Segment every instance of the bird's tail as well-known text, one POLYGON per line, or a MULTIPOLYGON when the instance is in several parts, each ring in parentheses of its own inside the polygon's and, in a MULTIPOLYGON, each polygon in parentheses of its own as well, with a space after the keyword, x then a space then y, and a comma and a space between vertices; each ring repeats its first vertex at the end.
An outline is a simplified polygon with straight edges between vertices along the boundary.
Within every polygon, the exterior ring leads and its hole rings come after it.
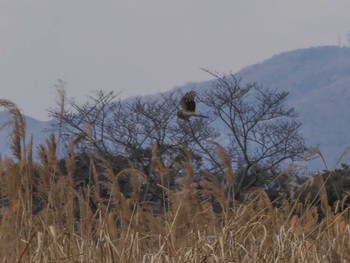
POLYGON ((194 115, 197 117, 205 118, 209 118, 209 117, 204 115, 198 114, 194 115))

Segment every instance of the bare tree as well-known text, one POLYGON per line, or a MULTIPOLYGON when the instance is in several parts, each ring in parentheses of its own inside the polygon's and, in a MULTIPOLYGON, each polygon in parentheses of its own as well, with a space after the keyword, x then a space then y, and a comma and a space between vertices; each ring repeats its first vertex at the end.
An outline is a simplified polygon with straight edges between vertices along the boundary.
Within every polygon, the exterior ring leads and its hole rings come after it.
POLYGON ((206 92, 206 96, 202 100, 212 111, 212 115, 217 123, 222 123, 228 133, 229 141, 227 148, 232 160, 242 168, 235 183, 235 193, 237 194, 245 187, 249 187, 256 179, 256 173, 253 171, 255 167, 265 170, 270 170, 283 163, 287 159, 294 160, 298 159, 305 150, 304 140, 299 130, 301 124, 298 120, 298 115, 294 108, 287 107, 286 100, 289 92, 279 92, 275 90, 268 89, 253 83, 244 84, 232 74, 224 75, 208 72, 216 78, 211 89, 206 92))
POLYGON ((176 114, 180 103, 181 94, 170 93, 153 98, 135 98, 131 100, 116 100, 116 94, 99 91, 88 97, 88 101, 82 104, 78 104, 73 100, 66 99, 68 107, 62 112, 61 107, 50 110, 51 116, 58 121, 55 125, 62 128, 62 136, 67 143, 73 140, 77 142, 78 147, 81 151, 92 150, 106 157, 114 159, 117 155, 125 157, 129 160, 129 165, 138 168, 149 176, 151 167, 151 152, 153 145, 157 146, 157 152, 161 160, 172 169, 176 160, 181 160, 178 155, 182 155, 185 148, 191 152, 195 162, 199 166, 211 165, 208 161, 213 159, 208 148, 212 146, 206 143, 206 139, 214 139, 217 135, 214 129, 210 127, 210 121, 196 120, 190 123, 179 120, 176 114))
POLYGON ((183 95, 179 92, 173 92, 154 97, 117 100, 114 93, 95 92, 92 96, 88 97, 88 101, 82 104, 66 99, 66 108, 51 109, 51 114, 57 121, 56 126, 62 128, 62 138, 68 142, 74 140, 81 151, 93 151, 115 162, 117 156, 121 157, 125 166, 138 168, 152 178, 152 148, 155 144, 159 160, 175 174, 182 169, 178 162, 191 160, 197 171, 205 170, 220 176, 225 176, 225 166, 220 162, 228 163, 228 159, 239 168, 235 178, 234 187, 236 195, 252 184, 257 178, 257 166, 265 174, 282 164, 286 160, 296 160, 305 150, 304 141, 299 131, 300 125, 296 111, 286 105, 288 93, 275 90, 267 89, 254 83, 244 84, 233 75, 221 75, 209 72, 216 78, 211 89, 207 89, 205 93, 200 93, 199 100, 206 105, 210 118, 192 118, 188 120, 179 119, 177 115, 183 95), (228 158, 222 159, 223 154, 216 151, 217 144, 209 142, 217 140, 220 134, 226 132, 228 136, 222 135, 221 142, 228 153, 228 158))
POLYGON ((58 121, 54 123, 54 129, 60 129, 60 136, 62 136, 61 141, 67 146, 73 139, 82 150, 89 148, 93 148, 100 153, 109 154, 110 152, 110 146, 105 139, 106 133, 106 127, 108 123, 108 118, 114 109, 114 105, 113 101, 117 96, 112 92, 106 93, 102 91, 96 91, 90 96, 88 96, 88 100, 86 103, 80 104, 74 101, 74 99, 65 99, 66 103, 65 108, 61 105, 57 108, 53 108, 49 110, 50 117, 58 121), (84 141, 90 143, 83 143, 79 144, 77 143, 84 141))

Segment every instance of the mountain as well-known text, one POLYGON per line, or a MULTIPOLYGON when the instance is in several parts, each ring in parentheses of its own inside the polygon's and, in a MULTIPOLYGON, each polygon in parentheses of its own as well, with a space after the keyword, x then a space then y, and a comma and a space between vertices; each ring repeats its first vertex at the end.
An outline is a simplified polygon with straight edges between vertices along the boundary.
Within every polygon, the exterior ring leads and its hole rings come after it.
MULTIPOLYGON (((26 140, 28 144, 33 135, 33 149, 34 149, 33 153, 35 156, 36 152, 35 150, 40 144, 44 143, 49 136, 50 132, 51 122, 40 121, 35 119, 28 116, 24 116, 26 120, 26 140)), ((8 112, 2 111, 4 112, 0 112, 0 149, 1 155, 11 157, 12 155, 10 148, 11 141, 12 127, 9 125, 5 125, 11 120, 12 116, 8 112)))
MULTIPOLYGON (((337 168, 342 163, 350 163, 350 155, 341 156, 350 144, 350 126, 349 122, 350 112, 350 48, 345 47, 325 46, 294 50, 276 55, 271 58, 264 61, 242 69, 235 74, 243 83, 254 82, 269 88, 289 92, 287 103, 296 109, 299 114, 302 125, 301 130, 309 147, 318 147, 326 162, 327 168, 320 157, 307 163, 303 162, 300 164, 313 170, 334 169, 337 162, 340 158, 337 168)), ((189 83, 181 87, 176 87, 172 90, 180 89, 183 92, 193 89, 200 93, 211 87, 212 81, 206 81, 199 83, 189 83)))
MULTIPOLYGON (((318 146, 328 165, 328 169, 333 169, 336 162, 347 146, 350 146, 350 126, 349 122, 350 112, 350 48, 330 46, 325 46, 296 50, 282 53, 262 62, 242 69, 235 75, 241 78, 243 82, 256 82, 266 87, 290 92, 287 103, 299 112, 302 125, 301 129, 308 146, 318 146)), ((44 142, 50 133, 44 130, 50 127, 49 123, 43 122, 27 117, 27 136, 34 135, 34 146, 44 142)), ((171 90, 179 90, 183 93, 193 89, 200 93, 206 89, 211 89, 212 80, 198 83, 188 83, 180 87, 176 87, 171 90)), ((0 130, 0 151, 9 155, 7 135, 10 131, 0 130)), ((325 169, 324 164, 319 159, 309 163, 308 167, 321 169, 325 169)), ((158 98, 161 94, 155 94, 142 97, 143 99, 158 98)), ((346 155, 341 162, 350 163, 350 158, 346 155)), ((4 121, 4 113, 0 113, 0 126, 4 121)), ((199 111, 206 112, 203 106, 199 103, 199 111)))
MULTIPOLYGON (((288 103, 295 108, 299 112, 302 123, 302 131, 306 139, 308 145, 314 146, 318 146, 324 156, 329 168, 333 168, 336 162, 348 145, 350 147, 350 73, 350 48, 329 46, 295 50, 279 54, 265 61, 243 69, 236 74, 247 82, 256 82, 268 87, 290 92, 288 103)), ((345 157, 342 162, 350 163, 350 157, 345 157)), ((319 161, 320 167, 326 168, 319 161)))
MULTIPOLYGON (((313 170, 334 169, 336 163, 350 144, 350 126, 349 122, 350 112, 350 47, 322 46, 284 52, 264 61, 245 68, 234 74, 241 79, 243 83, 254 82, 269 88, 289 92, 287 103, 299 113, 302 124, 301 130, 308 146, 319 148, 326 162, 327 168, 320 157, 307 163, 303 162, 300 164, 313 170)), ((173 88, 172 91, 180 90, 184 93, 190 90, 196 90, 199 95, 206 90, 211 88, 212 80, 196 83, 189 82, 185 85, 173 88)), ((350 155, 341 157, 340 163, 350 163, 350 155)), ((159 98, 159 94, 144 96, 143 98, 159 98)), ((198 107, 200 112, 208 110, 199 103, 198 107)))

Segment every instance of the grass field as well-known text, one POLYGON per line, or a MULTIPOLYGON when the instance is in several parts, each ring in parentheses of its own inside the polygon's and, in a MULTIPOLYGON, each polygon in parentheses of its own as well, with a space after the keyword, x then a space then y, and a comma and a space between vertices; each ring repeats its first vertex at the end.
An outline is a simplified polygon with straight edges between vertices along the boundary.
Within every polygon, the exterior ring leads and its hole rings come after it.
MULTIPOLYGON (((315 206, 310 202, 302 203, 295 196, 283 201, 280 207, 275 207, 262 190, 250 191, 244 203, 232 203, 230 198, 224 194, 223 186, 208 182, 202 185, 200 192, 193 177, 193 168, 190 163, 185 165, 185 176, 177 181, 179 187, 175 190, 168 189, 166 185, 159 184, 168 203, 151 204, 140 201, 140 183, 145 175, 131 168, 115 175, 106 163, 100 160, 104 168, 103 173, 108 180, 101 181, 95 158, 91 159, 89 173, 90 182, 84 189, 78 188, 73 177, 76 168, 73 150, 66 162, 67 172, 63 174, 59 167, 56 152, 56 143, 53 137, 48 139, 48 143, 33 153, 30 146, 23 147, 24 125, 20 114, 13 105, 7 103, 6 108, 14 114, 14 129, 12 147, 16 157, 12 159, 0 159, 0 262, 7 262, 209 262, 350 262, 350 240, 349 209, 342 207, 342 201, 334 208, 329 207, 321 178, 313 181, 319 188, 320 202, 315 206), (130 196, 126 197, 122 193, 116 178, 123 173, 130 176, 133 190, 130 196), (220 213, 214 212, 214 207, 208 196, 214 197, 221 209, 220 213), (108 198, 102 200, 100 190, 102 185, 107 191, 108 198), (42 208, 33 213, 33 206, 40 199, 42 208), (32 154, 39 154, 41 162, 35 164, 32 159, 32 154), (98 205, 92 209, 91 202, 98 205)), ((161 165, 155 154, 152 159, 156 165, 161 178, 168 176, 168 168, 161 165)))

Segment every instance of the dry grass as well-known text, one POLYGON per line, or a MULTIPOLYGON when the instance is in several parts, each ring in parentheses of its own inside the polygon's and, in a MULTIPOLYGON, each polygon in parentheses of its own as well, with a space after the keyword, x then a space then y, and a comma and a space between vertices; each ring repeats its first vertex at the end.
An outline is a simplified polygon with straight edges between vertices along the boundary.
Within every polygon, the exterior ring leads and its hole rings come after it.
MULTIPOLYGON (((154 169, 162 179, 159 185, 168 201, 161 212, 154 213, 149 204, 140 203, 140 188, 146 176, 134 169, 124 170, 115 175, 107 162, 99 158, 99 165, 104 166, 103 173, 108 180, 101 181, 95 159, 91 159, 89 172, 90 184, 83 190, 76 187, 73 176, 75 170, 74 157, 74 144, 66 161, 67 172, 63 174, 59 167, 56 152, 57 145, 54 137, 49 138, 46 145, 39 148, 40 163, 33 163, 31 147, 24 145, 25 125, 15 105, 0 101, 3 105, 10 107, 14 114, 14 141, 17 146, 13 148, 18 160, 0 159, 0 262, 7 262, 257 262, 350 262, 350 230, 348 209, 339 210, 335 213, 327 206, 327 197, 321 179, 317 179, 314 183, 319 185, 320 205, 326 215, 320 220, 318 208, 309 203, 301 204, 297 198, 286 200, 280 208, 275 208, 264 192, 259 190, 250 192, 245 203, 230 206, 222 185, 209 181, 202 182, 201 186, 204 190, 199 191, 193 176, 194 172, 191 163, 184 164, 185 176, 177 180, 179 187, 175 190, 168 189, 164 182, 169 175, 169 170, 161 164, 154 149, 152 160, 154 169), (119 189, 118 176, 130 175, 133 192, 127 199, 119 189), (215 213, 212 202, 204 197, 214 196, 223 210, 220 214, 215 213), (36 215, 32 210, 34 200, 41 200, 43 208, 36 215), (108 190, 108 200, 101 200, 100 185, 108 190), (90 204, 91 200, 98 205, 96 209, 92 209, 90 204)), ((221 152, 228 182, 234 179, 232 167, 227 164, 225 154, 221 152)))

